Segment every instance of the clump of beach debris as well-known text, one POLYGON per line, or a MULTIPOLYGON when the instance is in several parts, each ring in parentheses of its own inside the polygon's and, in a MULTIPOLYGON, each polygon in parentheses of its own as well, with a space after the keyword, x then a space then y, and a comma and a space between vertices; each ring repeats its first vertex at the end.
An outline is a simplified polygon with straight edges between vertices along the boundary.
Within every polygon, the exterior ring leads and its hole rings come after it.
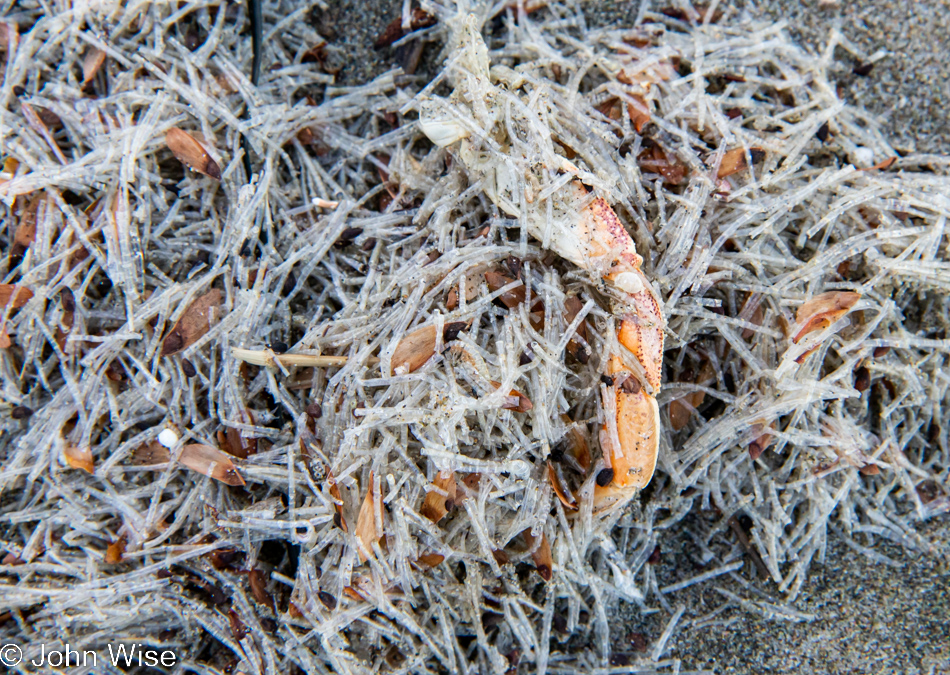
POLYGON ((246 6, 227 2, 76 3, 64 10, 29 0, 5 6, 0 27, 3 226, 0 237, 0 627, 26 651, 57 638, 82 651, 129 639, 174 650, 182 668, 199 673, 574 673, 609 665, 615 609, 664 615, 664 629, 612 672, 682 672, 669 647, 673 635, 716 625, 676 602, 677 590, 724 575, 758 577, 771 598, 726 596, 725 604, 801 621, 792 601, 832 535, 872 557, 881 538, 942 556, 914 525, 950 511, 948 159, 896 153, 869 117, 836 96, 836 35, 820 55, 803 52, 781 29, 713 6, 640 13, 634 25, 590 30, 575 2, 407 2, 378 45, 403 50, 411 72, 425 54, 440 66, 432 80, 395 70, 357 87, 333 84, 341 50, 319 33, 321 3, 264 2, 264 71, 255 87, 246 6), (564 223, 571 206, 614 213, 636 251, 638 277, 618 277, 570 250, 564 223), (665 587, 650 564, 665 536, 698 510, 713 516, 709 530, 691 532, 705 568, 665 587), (661 347, 655 362, 631 352, 617 289, 655 299, 661 347), (618 486, 625 432, 656 459, 608 505, 597 496, 618 486), (658 414, 624 414, 623 402, 648 390, 658 414))

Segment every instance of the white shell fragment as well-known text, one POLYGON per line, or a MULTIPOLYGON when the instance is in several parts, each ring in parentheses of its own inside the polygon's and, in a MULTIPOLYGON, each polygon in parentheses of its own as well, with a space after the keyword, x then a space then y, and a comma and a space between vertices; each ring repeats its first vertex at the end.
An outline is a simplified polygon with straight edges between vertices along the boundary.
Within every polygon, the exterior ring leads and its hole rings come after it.
POLYGON ((446 118, 439 119, 427 118, 422 118, 419 123, 420 128, 427 137, 435 144, 440 147, 446 147, 468 136, 468 132, 458 123, 446 118))
POLYGON ((172 449, 178 443, 180 439, 176 431, 170 428, 164 428, 158 435, 157 439, 160 444, 169 449, 172 449))
POLYGON ((641 293, 645 288, 640 276, 637 274, 629 272, 625 272, 618 275, 614 278, 614 282, 617 287, 631 294, 641 293))

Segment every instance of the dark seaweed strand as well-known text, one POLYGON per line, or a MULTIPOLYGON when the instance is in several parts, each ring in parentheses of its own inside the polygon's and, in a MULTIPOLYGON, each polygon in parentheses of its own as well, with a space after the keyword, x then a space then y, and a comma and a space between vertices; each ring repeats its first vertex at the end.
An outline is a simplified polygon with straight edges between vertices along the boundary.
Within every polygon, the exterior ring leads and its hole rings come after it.
MULTIPOLYGON (((252 32, 252 48, 253 52, 251 80, 253 85, 257 86, 259 82, 261 61, 262 43, 262 9, 261 0, 249 0, 250 15, 252 32)), ((244 153, 244 165, 248 182, 252 175, 252 167, 247 136, 242 137, 242 146, 244 153)), ((245 114, 245 119, 249 119, 249 108, 245 114)))

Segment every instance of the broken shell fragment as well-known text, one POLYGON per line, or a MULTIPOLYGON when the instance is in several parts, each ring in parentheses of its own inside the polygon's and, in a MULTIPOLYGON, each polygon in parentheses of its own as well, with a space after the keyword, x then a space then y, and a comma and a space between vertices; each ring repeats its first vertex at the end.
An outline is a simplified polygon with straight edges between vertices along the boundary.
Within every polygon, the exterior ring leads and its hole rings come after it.
POLYGON ((768 425, 763 421, 754 427, 762 432, 749 444, 748 449, 750 459, 754 461, 758 459, 764 452, 774 441, 774 435, 772 431, 774 424, 768 425))
POLYGON ((547 467, 548 477, 554 491, 558 498, 565 507, 570 510, 577 510, 577 501, 569 491, 564 489, 560 476, 552 463, 548 460, 547 467))
POLYGON ((176 127, 172 127, 166 133, 166 144, 178 160, 193 170, 217 180, 221 180, 221 171, 219 166, 202 145, 196 139, 186 132, 176 127))
POLYGON ((35 240, 37 219, 40 217, 40 207, 42 202, 49 209, 49 202, 45 202, 42 194, 38 194, 28 201, 26 206, 21 211, 14 238, 11 254, 20 253, 29 247, 35 240))
POLYGON ((108 545, 104 558, 104 561, 108 564, 117 564, 122 562, 127 542, 126 538, 124 535, 108 545))
POLYGON ((797 324, 801 327, 792 339, 796 343, 809 333, 826 328, 846 314, 857 302, 862 297, 859 293, 844 291, 831 291, 819 295, 805 302, 799 307, 796 317, 797 324))
POLYGON ((527 529, 521 533, 530 549, 534 549, 531 554, 537 570, 542 577, 548 582, 552 578, 553 562, 550 545, 545 534, 543 532, 539 539, 531 534, 531 530, 527 529))
POLYGON ((435 353, 437 337, 436 327, 432 324, 413 331, 404 336, 397 345, 391 360, 391 374, 396 374, 397 370, 408 373, 414 372, 427 362, 435 353))
POLYGON ((275 607, 273 597, 266 589, 266 578, 263 572, 257 569, 252 569, 247 573, 252 595, 258 603, 267 607, 274 611, 275 607))
POLYGON ((238 472, 229 455, 213 447, 203 444, 188 444, 183 447, 179 460, 182 465, 197 472, 231 486, 245 486, 245 481, 238 472))
POLYGON ((747 158, 751 158, 752 164, 757 164, 763 160, 765 156, 765 151, 759 148, 751 148, 747 157, 745 148, 740 147, 728 151, 722 156, 717 174, 717 178, 721 179, 748 168, 749 164, 747 158))
POLYGON ((457 122, 449 118, 442 118, 424 117, 420 116, 419 126, 423 133, 436 145, 440 147, 445 147, 460 140, 468 137, 469 133, 457 122))
POLYGON ((223 303, 223 292, 218 289, 212 289, 192 302, 163 341, 161 355, 170 356, 181 352, 196 342, 208 332, 217 318, 215 310, 223 303))
POLYGON ((327 467, 327 480, 328 489, 334 501, 334 506, 337 512, 337 517, 333 520, 338 521, 338 525, 344 532, 348 532, 348 528, 345 520, 343 516, 343 503, 340 489, 331 471, 327 467))
POLYGON ((370 471, 366 494, 358 514, 355 533, 357 537, 359 557, 361 564, 371 558, 375 559, 375 554, 372 546, 373 542, 378 542, 381 536, 377 529, 375 516, 374 479, 373 473, 370 471))
POLYGON ((34 295, 30 289, 12 284, 0 284, 0 307, 10 306, 14 309, 22 308, 34 295))
POLYGON ((679 185, 685 182, 689 170, 685 165, 669 157, 663 149, 655 145, 640 153, 637 159, 640 168, 642 172, 659 174, 666 181, 672 185, 679 185))
POLYGON ((64 457, 68 466, 75 469, 80 469, 92 474, 95 469, 91 451, 88 447, 80 447, 71 445, 67 445, 64 449, 64 457))
MULTIPOLYGON (((527 412, 533 409, 533 405, 528 397, 517 389, 511 389, 505 401, 501 407, 504 409, 512 410, 516 412, 527 412)), ((497 390, 501 387, 501 383, 492 380, 491 383, 497 390)))
POLYGON ((421 514, 436 524, 448 513, 450 506, 456 501, 457 493, 457 487, 454 472, 443 471, 438 474, 433 482, 432 487, 427 493, 423 504, 420 510, 421 514))
POLYGON ((419 564, 431 568, 435 567, 440 564, 445 560, 445 556, 437 553, 428 553, 420 555, 417 561, 419 564))
POLYGON ((170 461, 170 451, 158 441, 152 441, 147 444, 137 447, 133 453, 133 461, 139 465, 156 465, 166 463, 170 461))
POLYGON ((84 87, 90 83, 96 76, 104 63, 106 59, 106 52, 97 48, 92 48, 84 57, 82 66, 83 74, 83 81, 82 86, 84 87))
POLYGON ((570 450, 581 469, 585 472, 589 469, 591 461, 590 449, 584 434, 579 430, 572 419, 567 414, 562 414, 561 418, 564 423, 571 426, 567 436, 570 441, 570 450))
POLYGON ((651 119, 649 107, 646 101, 640 96, 635 95, 627 106, 628 115, 637 133, 641 133, 651 119))
MULTIPOLYGON (((675 432, 685 427, 692 415, 692 411, 701 405, 705 397, 705 391, 694 391, 670 402, 669 411, 670 423, 675 432)), ((715 370, 708 360, 703 362, 699 375, 695 379, 695 384, 702 385, 708 385, 715 377, 715 370)))
MULTIPOLYGON (((573 338, 568 341, 567 351, 573 358, 582 364, 586 364, 590 356, 588 348, 576 339, 573 338)), ((570 296, 565 301, 566 320, 569 325, 573 322, 579 312, 583 309, 584 303, 576 296, 570 296)), ((575 335, 582 339, 586 343, 588 337, 587 332, 586 320, 582 320, 575 331, 575 335)))
MULTIPOLYGON (((386 26, 384 30, 378 37, 374 44, 375 49, 381 49, 389 46, 406 35, 406 31, 403 27, 403 17, 400 15, 386 26)), ((410 14, 409 19, 408 31, 412 32, 427 27, 434 25, 437 21, 436 17, 420 8, 414 8, 410 14)))
MULTIPOLYGON (((526 290, 524 284, 521 284, 503 292, 498 298, 508 309, 512 309, 525 302, 526 296, 526 290)), ((498 271, 486 271, 484 275, 489 288, 493 293, 502 288, 518 281, 518 280, 498 271)))

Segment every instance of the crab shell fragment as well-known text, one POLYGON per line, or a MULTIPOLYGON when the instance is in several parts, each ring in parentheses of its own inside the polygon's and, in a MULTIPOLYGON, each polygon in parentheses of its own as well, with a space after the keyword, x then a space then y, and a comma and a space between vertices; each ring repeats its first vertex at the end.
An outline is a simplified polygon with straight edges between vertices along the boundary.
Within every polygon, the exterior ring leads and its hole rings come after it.
POLYGON ((498 208, 512 216, 547 247, 585 271, 610 296, 610 310, 620 326, 611 352, 601 358, 614 384, 603 394, 603 407, 609 418, 601 435, 605 467, 614 469, 612 480, 594 491, 594 508, 598 513, 622 505, 650 482, 656 465, 660 426, 658 406, 654 397, 661 384, 664 321, 660 301, 641 269, 642 259, 622 222, 603 196, 592 194, 580 179, 571 180, 571 190, 557 190, 542 199, 538 188, 548 180, 551 172, 581 175, 578 167, 558 152, 560 147, 541 111, 537 117, 522 112, 530 107, 504 105, 515 97, 527 102, 535 93, 526 79, 514 77, 502 67, 492 68, 478 18, 461 15, 452 27, 452 48, 460 57, 451 78, 455 88, 447 100, 433 95, 420 103, 420 128, 433 143, 452 152, 498 208), (559 158, 558 165, 544 168, 512 151, 517 145, 538 147, 540 155, 559 158), (522 138, 508 138, 510 128, 522 138))
POLYGON ((647 486, 652 478, 657 460, 659 444, 659 411, 656 399, 640 386, 633 373, 627 370, 619 357, 613 355, 608 362, 607 373, 614 383, 606 390, 605 397, 613 397, 613 407, 605 401, 605 409, 615 408, 616 412, 616 437, 611 431, 612 425, 606 424, 602 435, 605 459, 609 459, 613 477, 606 486, 594 485, 594 507, 599 511, 619 503, 626 503, 637 491, 647 486))

